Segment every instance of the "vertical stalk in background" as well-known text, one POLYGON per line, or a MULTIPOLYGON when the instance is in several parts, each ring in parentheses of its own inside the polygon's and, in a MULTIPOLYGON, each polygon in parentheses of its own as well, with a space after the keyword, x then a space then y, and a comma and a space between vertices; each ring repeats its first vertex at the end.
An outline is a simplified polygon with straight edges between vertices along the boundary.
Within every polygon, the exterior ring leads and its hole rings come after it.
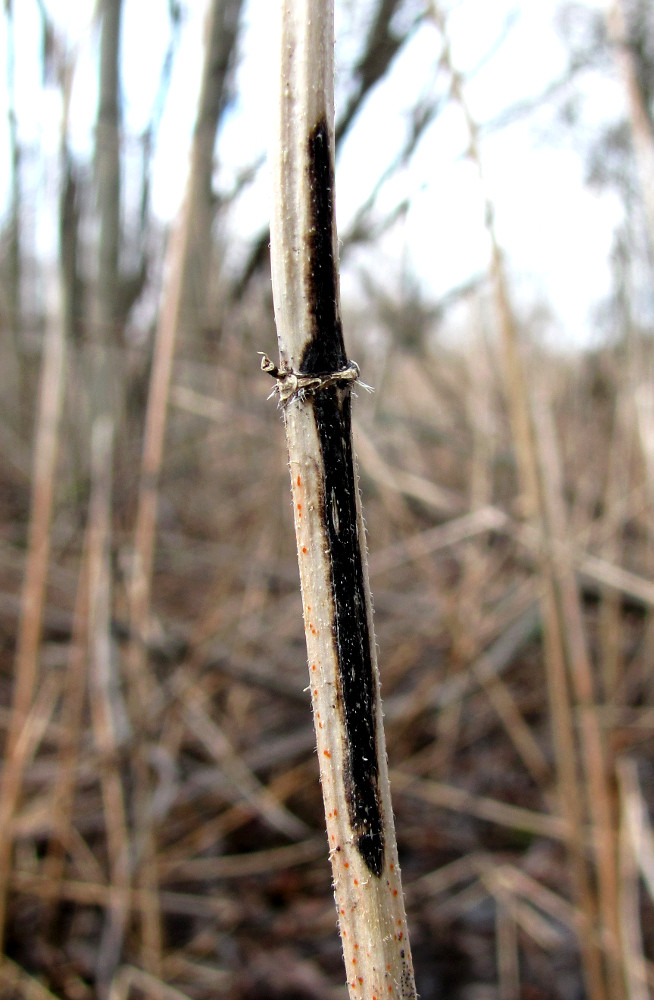
POLYGON ((166 251, 165 283, 158 318, 148 396, 142 455, 134 545, 134 559, 130 596, 131 633, 134 640, 131 651, 132 677, 143 705, 148 703, 149 692, 145 672, 144 642, 147 638, 147 624, 150 602, 159 487, 165 435, 169 388, 176 341, 189 288, 190 263, 198 249, 198 234, 195 229, 198 215, 207 208, 206 202, 213 159, 213 148, 218 120, 213 112, 224 107, 225 68, 217 71, 216 60, 219 53, 223 62, 227 57, 217 38, 220 29, 228 22, 231 55, 237 32, 231 20, 240 14, 241 0, 211 0, 207 7, 205 36, 206 46, 199 104, 190 157, 190 168, 184 204, 174 228, 166 251), (211 87, 220 87, 220 93, 214 97, 211 87))
POLYGON ((120 240, 120 133, 121 120, 119 66, 122 0, 100 0, 101 22, 99 97, 96 130, 95 164, 100 228, 98 247, 98 273, 96 295, 95 335, 101 345, 113 345, 116 334, 115 328, 117 301, 120 240))
POLYGON ((620 802, 621 821, 620 826, 620 925, 623 937, 623 949, 625 956, 625 975, 629 1000, 650 1000, 651 995, 648 982, 648 963, 645 956, 641 919, 641 908, 639 878, 641 866, 651 896, 653 886, 651 880, 652 844, 645 845, 646 837, 652 833, 648 828, 647 810, 639 786, 637 761, 625 756, 620 759, 616 768, 620 802), (647 867, 642 865, 643 855, 648 855, 650 865, 649 880, 647 876, 647 867))
POLYGON ((112 420, 106 416, 97 418, 92 427, 91 460, 92 488, 89 515, 88 550, 88 599, 89 611, 88 652, 90 664, 90 703, 95 742, 100 754, 100 776, 107 841, 107 852, 109 872, 109 905, 106 911, 96 959, 96 989, 99 1000, 105 1000, 110 994, 110 984, 121 962, 124 938, 130 910, 130 848, 118 747, 120 742, 119 721, 122 714, 121 696, 116 681, 111 632, 112 587, 111 556, 112 471, 114 460, 114 430, 112 420))
MULTIPOLYGON (((150 608, 160 478, 164 447, 171 372, 184 303, 187 299, 192 249, 198 247, 198 234, 194 227, 199 213, 207 210, 206 197, 210 179, 216 128, 224 102, 226 68, 221 65, 232 54, 241 0, 209 0, 206 16, 206 45, 198 116, 192 144, 186 197, 166 252, 165 284, 158 318, 148 396, 141 464, 132 571, 129 596, 130 618, 130 643, 127 657, 129 680, 130 714, 134 722, 147 730, 152 722, 143 706, 153 707, 153 685, 149 682, 146 649, 150 608), (228 42, 221 46, 219 36, 222 30, 228 31, 228 42), (212 88, 219 88, 219 94, 213 94, 212 88)), ((156 865, 154 859, 155 836, 149 804, 147 748, 143 745, 135 755, 135 813, 140 856, 139 884, 150 902, 143 910, 143 963, 148 971, 158 974, 162 955, 161 924, 158 906, 156 865)))
MULTIPOLYGON (((82 552, 71 631, 71 639, 64 679, 57 751, 58 760, 51 795, 51 835, 43 866, 44 877, 56 886, 60 886, 63 880, 73 831, 73 815, 78 763, 80 758, 84 703, 87 691, 88 658, 87 641, 89 610, 89 538, 91 526, 87 523, 82 552)), ((60 893, 56 890, 47 911, 46 922, 48 934, 56 930, 60 893)))
POLYGON ((164 445, 170 380, 180 313, 183 263, 188 235, 188 199, 178 219, 167 248, 165 284, 157 325, 148 397, 142 454, 129 595, 130 639, 126 657, 129 713, 137 732, 137 744, 133 755, 135 836, 140 849, 135 879, 145 894, 149 904, 142 911, 142 959, 145 970, 154 974, 159 974, 162 955, 161 923, 158 902, 155 856, 155 834, 153 830, 147 740, 152 728, 154 686, 148 672, 147 647, 160 476, 164 445))
POLYGON ((351 388, 359 370, 346 357, 341 324, 334 207, 333 4, 330 0, 281 0, 280 10, 280 56, 271 157, 273 188, 271 239, 273 290, 281 363, 279 368, 264 358, 264 368, 275 376, 286 428, 314 719, 336 901, 351 998, 414 998, 415 990, 391 806, 361 508, 353 453, 351 423, 351 388))
MULTIPOLYGON (((650 259, 654 259, 654 122, 639 77, 639 67, 629 36, 624 0, 614 0, 610 8, 608 18, 609 35, 615 48, 617 65, 625 88, 632 139, 648 232, 650 259)), ((628 374, 633 384, 630 389, 634 404, 650 499, 654 498, 654 389, 652 384, 650 367, 642 347, 633 336, 629 354, 630 361, 628 374)))
POLYGON ((654 255, 654 125, 639 80, 636 59, 630 43, 628 28, 626 20, 624 0, 613 0, 608 16, 609 34, 616 51, 616 59, 625 87, 631 131, 645 213, 647 218, 650 249, 654 255))
POLYGON ((229 84, 240 23, 243 0, 211 0, 205 22, 205 59, 193 139, 192 166, 192 181, 188 187, 189 239, 184 261, 183 281, 182 324, 188 342, 195 345, 206 325, 210 275, 214 254, 212 231, 218 206, 213 187, 215 164, 214 152, 219 125, 229 97, 229 84))
POLYGON ((7 289, 7 301, 6 306, 9 329, 9 337, 5 347, 8 369, 5 390, 11 392, 11 398, 4 401, 8 412, 18 414, 18 430, 26 430, 22 426, 25 415, 25 388, 23 384, 22 343, 22 258, 21 235, 22 210, 21 149, 18 134, 18 123, 15 102, 15 70, 16 52, 13 7, 13 0, 7 0, 5 7, 6 32, 7 38, 6 49, 7 122, 10 148, 11 180, 7 289))
MULTIPOLYGON (((49 262, 51 271, 46 282, 46 330, 41 367, 41 376, 37 401, 29 531, 15 662, 12 706, 4 752, 4 764, 0 786, 0 943, 4 935, 6 911, 6 895, 12 848, 11 821, 18 802, 25 763, 25 754, 19 750, 20 739, 33 700, 37 682, 43 611, 46 590, 51 541, 50 530, 53 509, 61 409, 65 376, 65 344, 60 302, 61 296, 58 249, 53 248, 49 262)), ((55 221, 53 232, 59 231, 55 221)))
POLYGON ((619 951, 617 857, 605 750, 595 706, 594 682, 585 644, 578 591, 569 559, 565 554, 565 514, 560 485, 556 479, 551 435, 544 444, 545 429, 534 419, 516 322, 510 301, 501 250, 495 231, 493 205, 486 188, 479 145, 478 128, 466 102, 461 75, 452 63, 445 17, 435 1, 432 5, 433 18, 442 36, 443 54, 440 60, 450 73, 452 95, 464 115, 469 135, 469 156, 476 167, 483 197, 486 225, 491 245, 491 273, 505 366, 509 415, 513 432, 520 481, 530 517, 534 519, 541 535, 540 565, 546 670, 561 808, 570 830, 570 874, 585 925, 579 936, 587 990, 592 1000, 618 999, 623 993, 619 951), (592 823, 597 893, 588 869, 584 829, 585 813, 577 766, 579 759, 585 771, 587 812, 592 823), (580 709, 580 746, 575 739, 575 708, 580 709))

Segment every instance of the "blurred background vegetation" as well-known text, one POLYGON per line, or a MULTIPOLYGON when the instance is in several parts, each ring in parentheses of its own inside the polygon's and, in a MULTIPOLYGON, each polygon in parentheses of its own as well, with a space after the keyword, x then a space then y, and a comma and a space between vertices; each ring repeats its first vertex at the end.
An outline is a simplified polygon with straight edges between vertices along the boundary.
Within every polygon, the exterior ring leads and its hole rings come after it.
MULTIPOLYGON (((4 750, 0 792, 1 997, 121 1000, 345 998, 313 737, 282 425, 256 352, 275 352, 265 209, 264 114, 270 83, 248 46, 269 5, 239 0, 162 3, 156 15, 124 0, 98 0, 92 11, 41 0, 5 0, 3 14, 8 179, 0 232, 0 726, 4 750), (202 22, 191 53, 196 85, 176 133, 188 165, 183 205, 172 223, 155 206, 165 122, 186 37, 202 22), (126 124, 132 89, 150 94, 146 124, 135 133, 126 124), (74 135, 81 76, 94 117, 85 142, 74 135), (35 95, 40 129, 24 128, 25 88, 35 95), (36 37, 40 50, 32 83, 25 76, 36 37), (29 7, 37 33, 20 25, 29 7)), ((654 533, 654 13, 648 0, 538 4, 558 46, 558 62, 539 90, 527 82, 529 65, 543 63, 544 36, 519 34, 537 5, 413 0, 337 1, 337 153, 347 211, 341 234, 346 344, 376 392, 357 398, 355 434, 366 517, 394 802, 418 987, 423 1000, 646 1000, 654 987, 654 533), (546 273, 526 282, 496 190, 508 175, 515 187, 515 212, 552 267, 571 261, 558 302, 548 299, 546 273), (530 148, 573 156, 579 181, 576 195, 561 195, 553 241, 546 217, 558 201, 558 174, 532 173, 509 158, 516 129, 530 148), (610 220, 605 265, 593 270, 600 230, 572 231, 577 204, 610 220), (590 287, 582 336, 565 307, 590 287)))

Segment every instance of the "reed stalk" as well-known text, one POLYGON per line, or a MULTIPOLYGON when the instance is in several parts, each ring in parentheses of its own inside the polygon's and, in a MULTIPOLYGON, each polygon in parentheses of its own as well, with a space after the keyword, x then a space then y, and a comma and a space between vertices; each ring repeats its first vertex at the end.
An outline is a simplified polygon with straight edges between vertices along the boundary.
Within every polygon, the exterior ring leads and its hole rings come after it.
POLYGON ((48 318, 44 344, 37 404, 28 544, 21 601, 21 612, 17 638, 12 706, 4 752, 4 762, 0 787, 0 944, 4 938, 7 896, 12 852, 12 821, 20 799, 24 772, 27 762, 27 742, 23 739, 37 687, 39 672, 39 655, 51 544, 50 530, 54 505, 61 411, 65 380, 66 347, 62 322, 59 275, 55 267, 48 280, 47 300, 48 318))
POLYGON ((493 204, 486 187, 477 126, 466 101, 461 75, 452 62, 445 18, 437 3, 432 3, 432 16, 444 40, 441 61, 450 73, 451 94, 463 113, 469 136, 469 157, 477 169, 491 251, 490 270, 505 370, 507 400, 520 481, 528 517, 533 520, 540 537, 539 568, 542 590, 541 600, 545 660, 560 806, 569 830, 570 875, 583 920, 579 941, 588 996, 596 1000, 622 996, 617 918, 618 904, 616 848, 605 749, 596 712, 594 682, 585 643, 579 598, 566 539, 565 514, 552 435, 541 412, 539 421, 535 418, 530 397, 530 389, 507 284, 503 258, 495 230, 493 204), (587 813, 591 821, 597 890, 588 863, 583 826, 587 813), (579 742, 575 738, 575 710, 579 713, 579 742), (579 770, 586 779, 586 810, 579 770))
MULTIPOLYGON (((212 97, 211 88, 217 84, 212 75, 213 64, 211 43, 215 43, 216 27, 221 17, 219 4, 209 3, 206 14, 206 42, 201 98, 191 150, 191 160, 185 200, 172 232, 166 252, 166 278, 156 331, 146 413, 133 550, 133 563, 129 589, 130 641, 127 657, 130 713, 133 720, 139 719, 146 735, 152 732, 158 697, 156 684, 151 676, 147 655, 159 498, 159 487, 164 454, 171 376, 183 310, 194 241, 194 221, 202 205, 206 203, 207 139, 211 145, 215 130, 206 127, 207 106, 217 99, 219 104, 223 96, 212 97), (145 704, 149 710, 143 715, 145 704)), ((137 882, 152 903, 142 912, 142 951, 144 964, 150 973, 159 974, 162 958, 161 916, 158 903, 156 863, 156 833, 153 829, 147 739, 136 748, 133 762, 135 775, 135 816, 140 853, 137 882)))
POLYGON ((334 217, 333 4, 324 0, 284 0, 279 6, 280 65, 271 156, 273 187, 271 238, 273 289, 280 356, 279 368, 264 357, 263 368, 274 376, 286 430, 313 710, 335 892, 350 998, 412 998, 416 996, 391 805, 363 525, 351 433, 351 394, 360 372, 346 355, 341 324, 336 230, 334 217))
POLYGON ((654 129, 644 93, 639 80, 637 61, 630 42, 625 10, 624 0, 614 0, 608 12, 608 22, 609 36, 615 49, 617 66, 623 81, 628 107, 628 114, 644 210, 647 222, 650 247, 654 252, 654 129))

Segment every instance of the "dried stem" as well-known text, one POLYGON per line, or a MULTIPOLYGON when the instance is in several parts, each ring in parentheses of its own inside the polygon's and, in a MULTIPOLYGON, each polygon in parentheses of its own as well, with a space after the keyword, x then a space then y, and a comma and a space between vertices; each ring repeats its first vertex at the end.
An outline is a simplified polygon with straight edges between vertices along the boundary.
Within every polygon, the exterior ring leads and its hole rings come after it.
MULTIPOLYGON (((149 705, 151 712, 156 704, 155 687, 149 678, 145 644, 148 636, 151 592, 160 478, 166 429, 171 373, 184 299, 185 278, 194 237, 192 225, 206 185, 207 134, 200 121, 196 126, 191 154, 191 165, 184 205, 173 231, 166 254, 166 281, 157 328, 146 415, 134 543, 133 565, 130 586, 130 644, 128 652, 128 669, 130 681, 130 714, 133 719, 143 719, 143 705, 149 705)), ((153 903, 143 916, 143 944, 144 962, 151 973, 158 973, 161 960, 161 922, 156 900, 156 867, 154 863, 154 835, 150 805, 147 748, 139 745, 134 757, 137 836, 141 850, 139 883, 153 903)), ((207 49, 202 102, 209 100, 208 89, 211 78, 211 50, 207 49)), ((208 10, 207 39, 214 37, 214 23, 219 16, 217 6, 214 2, 208 10)), ((143 721, 146 728, 150 727, 151 720, 148 714, 143 721)))
POLYGON ((351 433, 352 366, 345 353, 341 324, 334 211, 333 126, 333 4, 322 0, 287 0, 280 4, 280 77, 272 148, 273 200, 271 235, 273 287, 281 364, 274 371, 285 418, 314 716, 334 883, 350 996, 370 1000, 374 997, 412 998, 415 991, 391 807, 363 528, 351 433))
POLYGON ((625 15, 625 0, 614 0, 609 13, 608 22, 610 36, 616 48, 616 57, 625 88, 633 143, 645 212, 648 225, 650 245, 654 253, 654 130, 644 94, 639 83, 636 59, 630 43, 625 15))
POLYGON ((12 847, 11 820, 18 803, 26 758, 21 750, 26 744, 21 739, 33 699, 38 675, 38 658, 51 542, 50 527, 53 507, 61 407, 65 377, 65 344, 61 320, 58 275, 55 271, 50 280, 49 312, 42 364, 36 425, 28 548, 23 588, 15 667, 15 681, 11 716, 4 753, 5 762, 0 787, 0 943, 4 935, 6 911, 6 895, 12 847))
POLYGON ((543 458, 542 427, 534 418, 516 324, 510 301, 501 250, 496 236, 492 201, 486 190, 479 143, 479 131, 466 103, 461 76, 452 63, 444 16, 435 2, 432 6, 434 19, 443 37, 442 64, 448 68, 451 78, 451 93, 463 112, 469 133, 469 155, 477 169, 483 197, 486 227, 491 243, 491 271, 505 367, 508 406, 516 450, 519 473, 528 514, 535 521, 541 540, 539 566, 542 583, 542 605, 548 686, 561 807, 570 831, 570 870, 585 925, 579 939, 588 991, 593 1000, 603 1000, 608 995, 603 956, 595 928, 599 922, 607 948, 609 988, 612 998, 622 994, 617 957, 617 896, 616 857, 604 750, 595 709, 593 684, 583 634, 578 595, 569 556, 562 543, 564 517, 560 489, 552 483, 554 458, 551 434, 547 456, 543 458), (578 751, 575 740, 573 704, 575 700, 581 710, 581 756, 588 781, 588 805, 593 824, 599 904, 595 897, 586 857, 583 829, 583 799, 577 767, 578 751))
POLYGON ((112 656, 110 631, 111 601, 110 534, 114 428, 111 419, 105 416, 97 418, 92 428, 92 490, 89 523, 89 648, 91 664, 91 708, 95 740, 101 755, 101 769, 100 776, 107 834, 107 849, 110 873, 110 901, 103 934, 98 950, 97 965, 98 994, 102 999, 108 995, 109 984, 120 961, 129 910, 130 864, 126 811, 117 751, 120 740, 120 719, 124 716, 116 671, 116 657, 112 656))
MULTIPOLYGON (((52 826, 53 834, 44 863, 44 874, 55 883, 60 883, 64 878, 67 854, 73 833, 73 809, 80 739, 82 731, 84 701, 87 689, 88 660, 87 655, 87 638, 89 611, 89 540, 91 528, 90 522, 86 531, 78 582, 71 634, 71 641, 64 685, 61 713, 61 733, 58 749, 59 760, 52 792, 52 826)), ((49 914, 53 920, 57 914, 54 906, 49 914)))
POLYGON ((649 1000, 646 960, 644 956, 639 897, 638 846, 640 838, 641 813, 642 805, 638 783, 637 765, 635 761, 625 758, 619 762, 617 769, 621 803, 620 850, 620 924, 625 956, 624 969, 629 1000, 649 1000))

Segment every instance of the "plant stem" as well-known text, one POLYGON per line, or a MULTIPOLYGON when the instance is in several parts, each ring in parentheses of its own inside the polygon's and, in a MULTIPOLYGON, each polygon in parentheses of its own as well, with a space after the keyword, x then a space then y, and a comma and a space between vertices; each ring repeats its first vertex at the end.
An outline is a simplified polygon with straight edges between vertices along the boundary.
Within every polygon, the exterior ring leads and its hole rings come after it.
POLYGON ((533 519, 541 535, 540 567, 544 652, 561 811, 570 830, 570 878, 584 920, 579 942, 588 996, 596 1000, 605 1000, 609 995, 616 1000, 623 995, 617 967, 617 888, 609 792, 603 744, 594 706, 594 686, 585 646, 576 582, 568 559, 555 548, 563 533, 565 515, 560 496, 552 482, 551 453, 549 465, 543 460, 543 429, 534 418, 525 366, 520 348, 518 330, 509 295, 503 259, 494 224, 493 204, 486 187, 479 142, 479 129, 470 112, 464 92, 462 78, 452 61, 445 16, 438 3, 432 2, 432 16, 443 37, 442 63, 450 72, 451 94, 464 115, 469 135, 469 157, 476 167, 483 200, 486 228, 491 244, 490 269, 505 369, 508 409, 515 445, 518 470, 529 517, 533 519), (579 757, 587 780, 588 813, 593 825, 593 845, 595 849, 597 893, 587 861, 583 825, 585 817, 583 795, 577 764, 579 757), (580 748, 574 736, 574 708, 580 708, 580 748), (611 988, 607 990, 607 973, 611 988))
POLYGON ((281 362, 279 369, 264 358, 265 369, 275 376, 286 427, 315 727, 336 900, 351 998, 412 998, 416 995, 401 885, 390 797, 362 518, 351 436, 351 388, 359 373, 346 356, 341 325, 334 212, 333 131, 333 4, 324 0, 286 0, 280 4, 280 76, 272 154, 273 194, 271 237, 273 288, 281 362))

